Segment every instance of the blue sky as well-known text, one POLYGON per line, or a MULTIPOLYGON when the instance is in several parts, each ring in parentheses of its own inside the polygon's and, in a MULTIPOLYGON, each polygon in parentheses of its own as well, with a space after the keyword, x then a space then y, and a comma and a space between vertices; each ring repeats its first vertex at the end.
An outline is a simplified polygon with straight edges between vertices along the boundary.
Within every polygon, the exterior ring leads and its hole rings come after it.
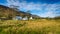
POLYGON ((60 0, 0 0, 0 4, 3 5, 10 7, 10 5, 20 6, 17 8, 22 11, 26 11, 24 12, 29 11, 30 11, 32 15, 33 14, 38 15, 38 16, 43 17, 51 17, 60 16, 60 0))

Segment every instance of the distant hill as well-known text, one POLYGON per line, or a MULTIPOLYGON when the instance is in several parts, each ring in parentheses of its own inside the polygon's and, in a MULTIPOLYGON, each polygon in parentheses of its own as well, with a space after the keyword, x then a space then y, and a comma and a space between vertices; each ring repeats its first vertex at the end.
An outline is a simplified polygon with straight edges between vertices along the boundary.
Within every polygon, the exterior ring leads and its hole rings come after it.
MULTIPOLYGON (((17 11, 12 8, 10 8, 6 6, 0 5, 0 14, 9 15, 9 14, 13 16, 20 15, 20 16, 22 15, 26 15, 28 14, 22 11, 17 11)), ((29 15, 30 15, 30 14, 29 13, 29 15)))
POLYGON ((32 14, 21 11, 14 10, 13 8, 10 8, 6 6, 0 5, 0 17, 10 17, 21 16, 23 17, 26 16, 30 17, 31 16, 35 18, 38 18, 36 16, 38 15, 32 15, 32 14))
POLYGON ((53 18, 55 19, 60 19, 60 16, 56 16, 56 17, 53 18))

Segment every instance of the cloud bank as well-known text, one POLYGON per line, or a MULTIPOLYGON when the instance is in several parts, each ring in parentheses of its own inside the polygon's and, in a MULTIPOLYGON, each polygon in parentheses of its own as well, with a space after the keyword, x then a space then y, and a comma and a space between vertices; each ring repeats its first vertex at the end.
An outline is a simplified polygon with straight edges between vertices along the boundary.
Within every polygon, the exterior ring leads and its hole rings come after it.
POLYGON ((38 3, 30 2, 28 3, 27 1, 23 0, 21 2, 18 0, 7 0, 7 4, 10 8, 10 4, 11 5, 19 6, 18 10, 19 9, 23 11, 27 11, 30 10, 32 14, 36 14, 42 17, 52 17, 59 16, 60 14, 60 4, 54 3, 56 4, 52 4, 42 3, 38 3), (35 11, 38 13, 34 13, 35 11), (33 12, 33 11, 34 11, 34 12, 33 12))

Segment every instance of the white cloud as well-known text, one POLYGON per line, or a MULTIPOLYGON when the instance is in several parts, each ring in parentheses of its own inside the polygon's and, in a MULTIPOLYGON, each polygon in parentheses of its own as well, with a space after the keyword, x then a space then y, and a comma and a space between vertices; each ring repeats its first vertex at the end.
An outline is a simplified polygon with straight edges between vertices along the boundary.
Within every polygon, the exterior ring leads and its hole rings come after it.
MULTIPOLYGON (((36 3, 36 4, 32 2, 28 3, 28 2, 22 0, 22 2, 19 2, 19 0, 7 0, 7 4, 8 6, 12 5, 19 6, 20 11, 21 10, 26 10, 24 11, 30 10, 34 10, 41 11, 45 12, 44 11, 46 12, 39 15, 42 16, 47 16, 54 17, 55 16, 57 11, 55 10, 59 9, 60 9, 60 4, 44 4, 36 3)), ((37 12, 36 14, 38 14, 37 12)), ((59 11, 60 11, 60 10, 59 10, 59 11)))
POLYGON ((14 0, 7 0, 7 4, 8 6, 12 5, 19 6, 20 2, 17 0, 18 1, 14 0))

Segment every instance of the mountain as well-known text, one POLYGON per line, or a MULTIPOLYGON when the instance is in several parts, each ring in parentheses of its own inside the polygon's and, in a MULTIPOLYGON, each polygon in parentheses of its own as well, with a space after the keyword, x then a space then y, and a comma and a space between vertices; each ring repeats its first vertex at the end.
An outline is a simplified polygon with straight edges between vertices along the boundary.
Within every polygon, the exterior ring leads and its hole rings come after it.
POLYGON ((21 16, 22 17, 27 16, 28 17, 32 16, 32 17, 36 18, 36 15, 33 15, 29 13, 21 11, 16 10, 13 8, 8 7, 6 6, 0 5, 0 17, 5 17, 9 18, 7 17, 11 18, 17 16, 21 16))
POLYGON ((37 15, 30 15, 35 19, 40 19, 41 17, 37 15))
POLYGON ((26 12, 14 10, 13 8, 10 8, 6 6, 0 5, 0 15, 4 16, 2 15, 6 16, 10 15, 14 17, 15 16, 19 15, 20 16, 27 16, 32 15, 27 13, 26 12))
MULTIPOLYGON (((1 12, 5 14, 3 15, 7 14, 16 15, 14 16, 19 15, 24 14, 22 15, 28 14, 22 11, 19 11, 15 10, 12 8, 10 8, 6 6, 0 5, 0 14, 1 12)), ((30 14, 29 13, 29 15, 30 15, 30 14)))
POLYGON ((53 18, 55 19, 60 19, 60 16, 56 16, 56 17, 53 18))

